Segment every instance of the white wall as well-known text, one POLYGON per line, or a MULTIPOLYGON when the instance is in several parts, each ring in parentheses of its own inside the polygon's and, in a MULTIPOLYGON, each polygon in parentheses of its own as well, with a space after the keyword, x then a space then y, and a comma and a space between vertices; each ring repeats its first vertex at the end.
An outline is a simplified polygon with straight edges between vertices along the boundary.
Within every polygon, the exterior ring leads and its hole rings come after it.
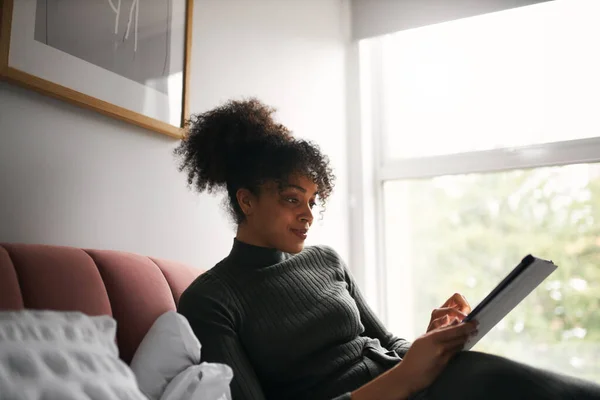
MULTIPOLYGON (((220 206, 220 197, 198 196, 186 188, 183 174, 178 173, 171 152, 177 142, 168 138, 5 83, 0 83, 0 241, 49 244, 123 250, 184 261, 202 267, 210 267, 229 251, 234 230, 220 206)), ((349 37, 349 8, 346 0, 195 0, 191 92, 191 112, 204 111, 232 97, 255 96, 278 108, 280 120, 301 136, 317 141, 330 157, 338 176, 338 185, 323 222, 318 223, 309 243, 330 243, 344 256, 348 257, 348 229, 345 115, 345 46, 349 37)))

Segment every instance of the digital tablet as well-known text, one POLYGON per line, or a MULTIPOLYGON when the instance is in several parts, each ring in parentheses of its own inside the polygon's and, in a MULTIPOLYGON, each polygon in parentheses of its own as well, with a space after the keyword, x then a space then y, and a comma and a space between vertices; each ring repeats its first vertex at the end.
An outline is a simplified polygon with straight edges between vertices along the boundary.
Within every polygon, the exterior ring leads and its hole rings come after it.
POLYGON ((462 322, 466 322, 474 320, 478 322, 478 333, 469 339, 465 345, 464 350, 469 350, 514 308, 558 267, 551 261, 544 260, 531 255, 527 255, 472 311, 462 322))

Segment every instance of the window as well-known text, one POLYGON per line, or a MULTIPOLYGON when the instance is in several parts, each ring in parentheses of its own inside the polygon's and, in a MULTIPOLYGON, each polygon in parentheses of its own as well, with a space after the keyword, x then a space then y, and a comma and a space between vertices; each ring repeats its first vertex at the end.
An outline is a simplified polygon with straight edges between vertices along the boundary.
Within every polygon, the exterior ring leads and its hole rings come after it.
POLYGON ((380 38, 382 65, 385 156, 389 158, 416 157, 535 144, 597 136, 600 131, 600 115, 597 111, 600 97, 600 52, 595 50, 596 38, 600 37, 600 2, 592 0, 558 0, 550 2, 402 32, 380 38))
POLYGON ((595 50, 600 31, 600 2, 589 0, 554 1, 407 31, 360 42, 362 105, 374 138, 375 213, 378 217, 379 262, 370 273, 376 275, 379 310, 392 332, 411 339, 425 332, 431 311, 457 290, 467 296, 473 307, 528 253, 552 260, 560 267, 474 348, 520 361, 600 382, 600 247, 600 162, 600 52, 595 50))

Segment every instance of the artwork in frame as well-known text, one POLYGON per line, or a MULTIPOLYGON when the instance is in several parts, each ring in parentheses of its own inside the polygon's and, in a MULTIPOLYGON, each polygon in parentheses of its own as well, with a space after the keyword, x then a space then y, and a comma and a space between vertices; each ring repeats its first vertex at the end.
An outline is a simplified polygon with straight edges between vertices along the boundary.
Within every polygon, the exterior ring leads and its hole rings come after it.
POLYGON ((184 124, 189 115, 188 106, 193 0, 0 0, 0 76, 7 80, 38 91, 149 129, 178 138, 182 137, 184 124))

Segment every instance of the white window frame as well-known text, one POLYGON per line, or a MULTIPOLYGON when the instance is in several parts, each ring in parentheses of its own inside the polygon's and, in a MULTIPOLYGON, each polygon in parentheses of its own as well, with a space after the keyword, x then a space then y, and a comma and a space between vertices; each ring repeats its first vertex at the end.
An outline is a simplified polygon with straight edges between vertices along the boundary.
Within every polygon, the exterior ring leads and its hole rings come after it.
POLYGON ((354 265, 353 269, 368 301, 383 321, 388 322, 387 288, 386 279, 383 192, 384 182, 391 180, 405 180, 471 173, 484 173, 575 164, 600 162, 600 136, 588 139, 570 140, 526 146, 434 156, 386 160, 383 127, 386 116, 383 111, 382 50, 380 42, 364 40, 356 44, 353 51, 358 59, 359 73, 352 74, 352 67, 347 79, 360 79, 360 87, 357 94, 360 98, 360 131, 358 135, 350 135, 349 154, 357 154, 356 149, 360 149, 359 160, 351 159, 350 173, 359 175, 351 185, 350 196, 351 205, 350 218, 354 222, 351 237, 351 259, 354 265))

